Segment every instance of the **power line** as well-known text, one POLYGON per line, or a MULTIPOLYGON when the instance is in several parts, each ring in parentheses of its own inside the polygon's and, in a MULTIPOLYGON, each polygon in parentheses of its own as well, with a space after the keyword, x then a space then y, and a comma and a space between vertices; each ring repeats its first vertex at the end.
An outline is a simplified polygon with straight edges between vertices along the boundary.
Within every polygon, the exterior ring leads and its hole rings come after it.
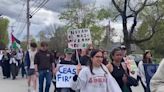
MULTIPOLYGON (((18 13, 18 18, 16 19, 19 19, 17 23, 17 26, 16 27, 18 32, 17 35, 23 34, 22 33, 26 27, 27 24, 27 26, 31 24, 29 23, 28 25, 26 19, 24 18, 25 16, 24 15, 26 14, 24 8, 27 8, 25 7, 27 4, 25 1, 22 6, 23 6, 22 9, 21 8, 19 15, 18 13)), ((37 6, 37 8, 36 9, 32 9, 34 10, 29 13, 29 17, 31 17, 39 11, 49 0, 43 0, 41 3, 41 0, 37 0, 33 2, 31 6, 32 7, 37 6)), ((30 0, 29 3, 30 5, 30 0)), ((28 27, 27 30, 29 29, 28 27)), ((27 16, 26 17, 27 19, 27 16)))
POLYGON ((26 3, 25 1, 22 5, 22 7, 20 11, 20 13, 18 13, 18 15, 17 19, 18 19, 16 23, 15 24, 17 32, 17 34, 21 32, 18 31, 20 31, 22 24, 21 26, 21 21, 22 23, 26 21, 23 20, 24 14, 25 9, 24 11, 26 3))
MULTIPOLYGON (((38 6, 41 2, 43 0, 35 0, 31 6, 32 7, 38 6)), ((34 11, 35 9, 34 7, 33 10, 31 9, 30 11, 34 11)))
POLYGON ((49 0, 45 0, 38 6, 39 7, 35 9, 35 10, 30 13, 31 15, 32 16, 38 12, 49 0))

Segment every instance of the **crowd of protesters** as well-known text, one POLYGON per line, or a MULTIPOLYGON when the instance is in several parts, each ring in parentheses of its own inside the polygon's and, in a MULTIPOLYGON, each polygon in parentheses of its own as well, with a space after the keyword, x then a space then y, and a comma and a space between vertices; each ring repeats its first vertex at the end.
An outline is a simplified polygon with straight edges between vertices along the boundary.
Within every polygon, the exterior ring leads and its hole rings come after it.
POLYGON ((150 92, 150 90, 147 90, 148 86, 146 83, 145 75, 143 67, 143 64, 148 63, 153 63, 152 60, 152 55, 150 51, 146 51, 143 55, 143 61, 139 62, 137 70, 132 70, 130 66, 128 64, 126 52, 126 48, 124 45, 115 48, 110 52, 100 49, 95 49, 92 45, 90 46, 86 49, 80 49, 76 51, 69 48, 65 48, 64 50, 64 54, 61 54, 57 52, 48 50, 48 44, 45 42, 41 42, 40 46, 38 47, 36 43, 32 42, 31 44, 30 42, 30 49, 25 52, 21 50, 15 50, 11 51, 7 50, 3 50, 1 53, 1 65, 4 79, 9 78, 13 78, 11 79, 15 80, 19 73, 20 70, 22 78, 26 75, 28 82, 27 80, 28 88, 28 92, 37 92, 37 90, 40 92, 49 92, 51 82, 53 82, 54 86, 55 87, 54 92, 92 92, 90 91, 97 92, 132 92, 131 86, 138 86, 138 82, 141 81, 141 83, 144 89, 144 92, 150 92), (76 65, 77 69, 76 68, 77 72, 72 79, 72 83, 70 88, 60 88, 56 87, 55 75, 58 70, 57 64, 74 65, 76 65), (137 73, 137 78, 132 77, 131 74, 135 74, 133 73, 137 73), (44 79, 46 79, 45 88, 44 85, 44 79), (86 66, 83 69, 82 66, 86 66), (38 84, 37 82, 38 79, 38 84), (37 88, 38 85, 38 90, 37 88))
POLYGON ((25 75, 24 60, 23 62, 24 53, 21 49, 16 51, 17 50, 13 50, 11 51, 7 49, 2 51, 1 52, 1 61, 0 59, 2 69, 3 77, 4 79, 11 78, 14 80, 15 80, 18 75, 19 71, 21 71, 21 74, 23 78, 25 75))

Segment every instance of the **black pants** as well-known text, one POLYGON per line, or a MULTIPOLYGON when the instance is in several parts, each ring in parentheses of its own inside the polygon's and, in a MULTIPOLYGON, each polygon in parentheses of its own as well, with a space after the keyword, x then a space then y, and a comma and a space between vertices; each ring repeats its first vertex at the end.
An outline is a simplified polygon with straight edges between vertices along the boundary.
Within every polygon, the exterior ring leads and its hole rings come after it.
POLYGON ((18 74, 18 66, 15 65, 17 64, 12 63, 10 66, 12 78, 15 79, 18 74))
POLYGON ((23 78, 26 73, 24 65, 24 62, 22 62, 20 68, 21 66, 21 72, 23 78))
POLYGON ((4 61, 2 64, 2 68, 3 76, 9 78, 10 76, 10 66, 9 61, 4 61))

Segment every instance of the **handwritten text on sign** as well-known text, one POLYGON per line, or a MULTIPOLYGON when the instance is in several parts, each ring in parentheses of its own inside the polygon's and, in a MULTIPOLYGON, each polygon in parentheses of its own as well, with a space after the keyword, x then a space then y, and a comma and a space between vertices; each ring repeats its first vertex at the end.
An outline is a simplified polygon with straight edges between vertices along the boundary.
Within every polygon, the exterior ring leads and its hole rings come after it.
POLYGON ((88 29, 74 29, 72 30, 68 30, 67 34, 68 40, 68 47, 74 49, 78 49, 87 48, 89 43, 90 45, 92 43, 91 38, 90 30, 88 29))
POLYGON ((58 67, 58 71, 56 75, 56 86, 59 88, 63 88, 64 87, 65 88, 70 87, 70 83, 72 78, 76 73, 76 66, 74 65, 69 65, 59 64, 58 67))

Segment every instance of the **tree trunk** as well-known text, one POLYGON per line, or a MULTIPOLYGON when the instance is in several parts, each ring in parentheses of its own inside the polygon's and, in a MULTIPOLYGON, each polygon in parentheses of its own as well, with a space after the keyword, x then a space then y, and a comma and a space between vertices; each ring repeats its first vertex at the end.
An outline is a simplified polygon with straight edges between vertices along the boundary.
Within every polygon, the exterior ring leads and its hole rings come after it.
POLYGON ((127 27, 127 21, 126 14, 125 14, 123 15, 122 15, 123 29, 124 39, 124 43, 127 49, 127 54, 130 54, 131 53, 131 49, 130 40, 129 33, 127 27))

